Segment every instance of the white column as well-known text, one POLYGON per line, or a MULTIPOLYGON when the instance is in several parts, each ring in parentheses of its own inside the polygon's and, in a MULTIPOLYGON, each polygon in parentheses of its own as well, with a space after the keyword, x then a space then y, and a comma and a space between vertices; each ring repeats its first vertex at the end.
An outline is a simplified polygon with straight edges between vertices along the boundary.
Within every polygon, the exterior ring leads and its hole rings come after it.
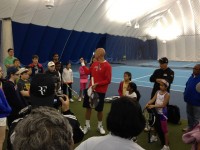
POLYGON ((13 45, 13 39, 12 28, 12 24, 11 19, 4 19, 2 20, 1 39, 1 50, 0 54, 2 67, 3 67, 5 71, 5 66, 3 64, 4 59, 8 56, 7 50, 10 48, 14 48, 13 45))

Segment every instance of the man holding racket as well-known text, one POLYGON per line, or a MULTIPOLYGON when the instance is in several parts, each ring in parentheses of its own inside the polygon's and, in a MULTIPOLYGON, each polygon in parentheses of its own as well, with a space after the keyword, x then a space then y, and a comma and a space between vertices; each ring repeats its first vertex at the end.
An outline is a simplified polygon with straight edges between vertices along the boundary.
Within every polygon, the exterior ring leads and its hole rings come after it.
MULTIPOLYGON (((102 48, 97 48, 94 55, 96 60, 91 66, 90 68, 87 68, 84 63, 84 59, 82 57, 80 60, 82 66, 86 74, 91 74, 91 78, 92 77, 90 82, 89 87, 93 91, 98 95, 98 103, 95 108, 96 112, 97 110, 98 125, 97 129, 100 133, 101 134, 105 134, 105 131, 102 124, 103 114, 104 100, 106 92, 111 81, 111 77, 112 71, 111 65, 106 61, 104 57, 105 55, 105 50, 102 48), (92 83, 93 81, 93 85, 92 83)), ((83 105, 86 109, 86 113, 85 116, 86 120, 84 128, 84 134, 86 134, 90 129, 90 120, 92 108, 90 104, 90 99, 87 93, 86 93, 84 98, 83 105)))

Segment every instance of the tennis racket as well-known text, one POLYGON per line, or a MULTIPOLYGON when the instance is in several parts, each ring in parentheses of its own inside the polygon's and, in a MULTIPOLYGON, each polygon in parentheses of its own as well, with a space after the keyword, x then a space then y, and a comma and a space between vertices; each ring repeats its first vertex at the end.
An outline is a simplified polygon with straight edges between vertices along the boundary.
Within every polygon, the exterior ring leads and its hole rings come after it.
POLYGON ((151 137, 151 126, 152 128, 155 123, 155 120, 156 118, 154 113, 152 109, 147 109, 146 107, 143 111, 143 115, 145 119, 146 123, 146 125, 148 133, 148 143, 151 143, 150 139, 151 137))
MULTIPOLYGON (((94 109, 95 108, 98 106, 100 100, 99 99, 99 94, 92 89, 92 87, 90 87, 87 92, 87 93, 89 97, 89 103, 90 107, 94 109)), ((94 79, 92 76, 91 79, 92 85, 94 85, 94 79)))
POLYGON ((79 98, 79 94, 74 90, 67 84, 66 84, 69 89, 71 90, 72 94, 76 100, 77 99, 79 98))
POLYGON ((93 91, 90 97, 89 98, 90 107, 94 109, 95 108, 98 106, 99 102, 99 96, 97 92, 93 91))

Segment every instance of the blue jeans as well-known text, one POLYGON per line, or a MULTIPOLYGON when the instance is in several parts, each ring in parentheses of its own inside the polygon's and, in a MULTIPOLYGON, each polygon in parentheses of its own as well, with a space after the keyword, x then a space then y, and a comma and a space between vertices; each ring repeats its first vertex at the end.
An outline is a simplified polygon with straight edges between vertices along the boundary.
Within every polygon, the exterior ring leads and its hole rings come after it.
POLYGON ((194 106, 187 103, 186 107, 187 115, 188 123, 188 127, 191 128, 195 125, 196 125, 196 123, 200 121, 200 106, 194 106))

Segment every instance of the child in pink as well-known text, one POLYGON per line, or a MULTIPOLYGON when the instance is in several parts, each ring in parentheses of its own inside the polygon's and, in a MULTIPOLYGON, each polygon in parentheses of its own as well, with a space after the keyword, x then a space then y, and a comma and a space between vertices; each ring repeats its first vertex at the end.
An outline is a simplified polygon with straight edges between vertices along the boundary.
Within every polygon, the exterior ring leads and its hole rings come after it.
POLYGON ((81 101, 83 97, 83 92, 86 88, 86 85, 88 81, 88 77, 87 73, 86 75, 82 66, 79 67, 80 81, 80 88, 79 97, 78 101, 81 101))

